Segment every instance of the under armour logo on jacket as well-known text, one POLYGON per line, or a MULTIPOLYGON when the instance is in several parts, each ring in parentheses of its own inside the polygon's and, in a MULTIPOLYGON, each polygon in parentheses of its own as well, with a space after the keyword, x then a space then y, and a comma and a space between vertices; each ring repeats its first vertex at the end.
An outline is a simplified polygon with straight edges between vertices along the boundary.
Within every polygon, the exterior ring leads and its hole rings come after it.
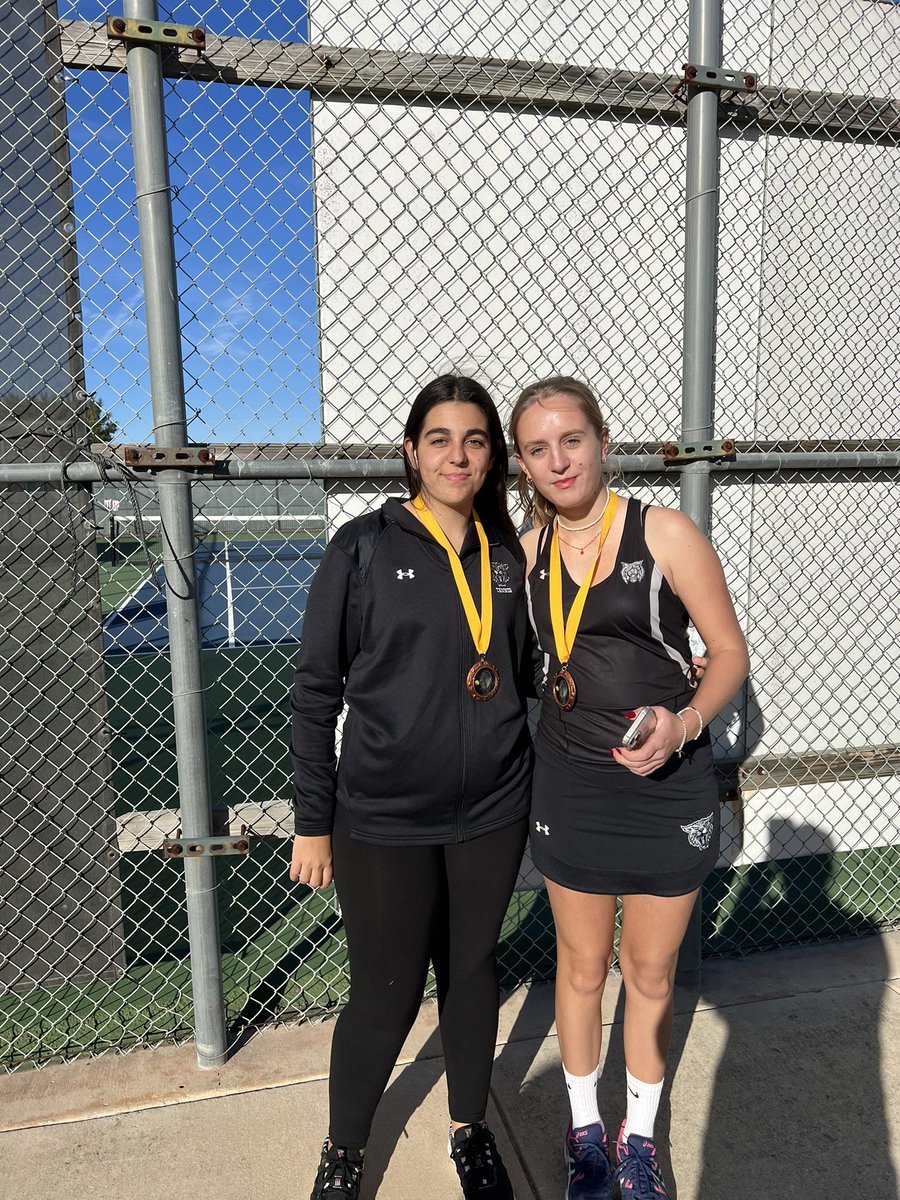
POLYGON ((396 573, 398 580, 402 580, 405 578, 411 579, 415 578, 414 570, 410 569, 406 570, 398 569, 396 573))
POLYGON ((535 825, 536 830, 538 833, 542 833, 547 836, 549 836, 549 824, 542 824, 536 820, 535 825))

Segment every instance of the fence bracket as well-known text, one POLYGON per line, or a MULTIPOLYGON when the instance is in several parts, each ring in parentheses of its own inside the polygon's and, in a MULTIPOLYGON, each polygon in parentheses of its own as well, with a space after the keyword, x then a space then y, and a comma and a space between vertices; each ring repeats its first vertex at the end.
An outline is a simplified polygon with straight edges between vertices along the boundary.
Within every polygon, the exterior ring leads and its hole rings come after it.
POLYGON ((695 461, 736 461, 737 455, 735 442, 731 439, 694 442, 672 442, 663 446, 661 452, 665 466, 695 461))
POLYGON ((190 48, 202 52, 206 46, 206 34, 203 28, 191 25, 179 25, 168 22, 134 19, 116 15, 108 15, 106 19, 107 39, 129 42, 190 48))
POLYGON ((216 457, 214 449, 208 446, 168 447, 126 445, 120 448, 125 465, 131 468, 150 470, 181 468, 211 468, 216 466, 216 457))
POLYGON ((181 830, 175 838, 167 837, 162 840, 162 856, 167 859, 194 858, 207 856, 250 855, 251 837, 242 826, 241 834, 236 837, 225 836, 221 837, 212 836, 189 839, 181 837, 181 830))
POLYGON ((746 92, 756 94, 758 86, 757 75, 748 70, 735 71, 720 67, 711 67, 694 64, 682 64, 683 75, 674 89, 675 96, 680 96, 689 88, 709 89, 732 93, 746 92))

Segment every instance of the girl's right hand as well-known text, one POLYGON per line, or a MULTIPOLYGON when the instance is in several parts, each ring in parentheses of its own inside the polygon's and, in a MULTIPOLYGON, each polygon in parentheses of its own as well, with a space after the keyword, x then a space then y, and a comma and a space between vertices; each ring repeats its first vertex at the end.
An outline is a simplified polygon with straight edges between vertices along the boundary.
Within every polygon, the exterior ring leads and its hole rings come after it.
POLYGON ((668 760, 679 745, 683 729, 682 722, 669 710, 660 706, 652 706, 656 717, 656 726, 645 742, 636 750, 628 750, 621 746, 613 746, 611 752, 615 761, 639 776, 646 776, 658 769, 668 760))
POLYGON ((290 873, 290 881, 304 883, 314 889, 328 886, 333 879, 332 860, 332 840, 330 835, 316 836, 307 836, 295 835, 293 843, 290 873))

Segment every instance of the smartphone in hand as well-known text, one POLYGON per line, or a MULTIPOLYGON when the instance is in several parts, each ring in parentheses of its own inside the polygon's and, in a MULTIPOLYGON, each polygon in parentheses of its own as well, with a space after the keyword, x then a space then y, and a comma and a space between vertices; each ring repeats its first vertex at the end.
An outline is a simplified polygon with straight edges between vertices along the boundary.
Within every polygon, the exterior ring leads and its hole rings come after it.
POLYGON ((651 706, 644 706, 639 710, 623 736, 621 740, 622 747, 628 750, 634 750, 640 748, 655 729, 657 722, 655 712, 651 706))

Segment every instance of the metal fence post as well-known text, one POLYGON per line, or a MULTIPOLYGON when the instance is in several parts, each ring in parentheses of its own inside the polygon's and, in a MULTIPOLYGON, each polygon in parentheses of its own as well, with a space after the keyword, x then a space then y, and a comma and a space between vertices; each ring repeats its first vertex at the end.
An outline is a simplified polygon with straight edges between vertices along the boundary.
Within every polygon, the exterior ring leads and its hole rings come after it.
MULTIPOLYGON (((685 220, 685 260, 682 398, 682 438, 686 441, 709 439, 713 434, 714 412, 717 251, 719 193, 719 165, 718 92, 708 88, 690 88, 687 106, 685 220)), ((722 0, 689 0, 689 60, 692 65, 721 66, 722 0)), ((710 527, 710 470, 708 461, 687 464, 681 478, 681 508, 708 534, 710 527)), ((698 987, 701 979, 701 906, 698 898, 679 955, 678 981, 682 986, 698 987)))
MULTIPOLYGON (((153 45, 129 44, 127 60, 155 444, 159 447, 181 447, 187 444, 187 430, 177 284, 160 53, 153 45)), ((159 511, 164 532, 163 545, 181 821, 184 837, 198 838, 212 835, 201 653, 201 640, 194 555, 195 547, 190 479, 182 470, 159 471, 159 511)), ((215 860, 207 856, 184 860, 197 1062, 200 1067, 214 1068, 224 1063, 226 1043, 215 860)), ((154 21, 158 18, 156 0, 124 0, 125 18, 154 21)))

